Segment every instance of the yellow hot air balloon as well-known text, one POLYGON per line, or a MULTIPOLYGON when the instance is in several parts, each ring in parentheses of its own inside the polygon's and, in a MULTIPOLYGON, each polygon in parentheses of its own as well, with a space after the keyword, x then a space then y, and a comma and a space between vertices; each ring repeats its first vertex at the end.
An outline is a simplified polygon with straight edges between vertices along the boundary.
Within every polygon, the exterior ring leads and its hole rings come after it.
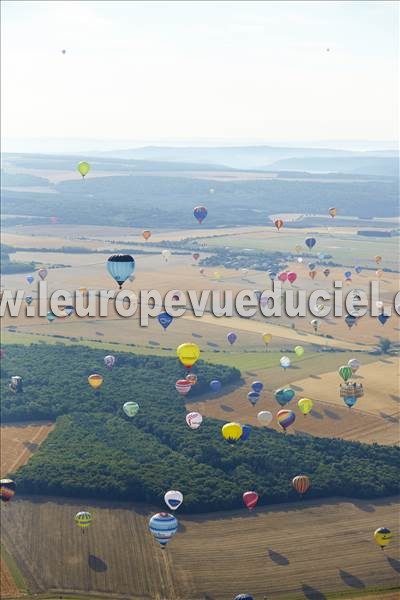
POLYGON ((313 407, 313 402, 311 399, 307 398, 303 398, 298 401, 298 406, 300 410, 304 416, 308 415, 311 411, 313 407))
POLYGON ((241 438, 243 431, 242 427, 239 423, 233 422, 229 422, 231 423, 227 423, 222 427, 221 432, 225 440, 232 444, 237 442, 241 438))
POLYGON ((222 277, 221 273, 217 271, 215 272, 214 273, 214 279, 218 281, 220 281, 222 277))
POLYGON ((336 216, 337 212, 337 211, 336 207, 333 207, 329 208, 329 213, 332 218, 336 216))
POLYGON ((268 333, 264 333, 262 337, 265 344, 267 346, 270 342, 272 338, 272 334, 268 333))
POLYGON ((150 230, 144 230, 142 233, 142 235, 146 242, 149 238, 150 238, 152 234, 150 230))
POLYGON ((92 521, 92 514, 86 511, 79 511, 75 516, 75 522, 78 527, 81 528, 83 534, 85 530, 85 529, 89 527, 91 525, 92 521))
POLYGON ((86 176, 90 169, 90 167, 89 163, 83 161, 78 164, 77 169, 84 179, 85 175, 86 176))
POLYGON ((88 378, 88 382, 91 387, 95 390, 96 390, 102 385, 103 381, 104 380, 102 375, 98 374, 91 374, 88 378))
POLYGON ((200 349, 197 344, 193 343, 184 343, 177 347, 177 355, 182 364, 187 368, 191 368, 195 364, 199 358, 200 354, 200 349))
POLYGON ((294 351, 297 357, 302 357, 305 351, 303 347, 301 346, 296 346, 294 349, 294 351))
POLYGON ((382 528, 378 528, 374 533, 374 536, 376 543, 380 546, 382 550, 391 542, 393 535, 391 531, 388 528, 384 527, 380 527, 382 528))

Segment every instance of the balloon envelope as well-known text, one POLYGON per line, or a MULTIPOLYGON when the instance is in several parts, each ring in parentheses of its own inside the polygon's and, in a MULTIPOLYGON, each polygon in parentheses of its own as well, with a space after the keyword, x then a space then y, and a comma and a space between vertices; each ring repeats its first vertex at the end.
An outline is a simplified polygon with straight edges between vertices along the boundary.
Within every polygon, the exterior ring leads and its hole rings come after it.
POLYGON ((287 277, 287 278, 290 283, 294 283, 294 282, 297 278, 297 274, 294 272, 288 272, 287 277))
POLYGON ((0 497, 1 501, 6 502, 10 501, 12 499, 16 492, 16 485, 14 481, 11 479, 5 478, 0 480, 0 497))
POLYGON ((276 390, 274 395, 276 400, 281 406, 285 406, 288 403, 293 399, 295 395, 295 391, 291 388, 287 387, 289 388, 281 388, 276 390))
POLYGON ((258 381, 254 381, 251 385, 253 391, 260 393, 263 389, 264 386, 262 382, 258 381))
POLYGON ((206 207, 202 206, 198 206, 194 208, 193 212, 194 216, 201 225, 202 222, 206 217, 208 213, 206 207))
POLYGON ((116 360, 115 356, 111 355, 108 355, 104 357, 104 362, 106 367, 110 369, 112 369, 116 361, 116 360))
POLYGON ((47 269, 43 268, 38 271, 38 276, 39 276, 41 280, 43 280, 47 277, 48 271, 47 269))
POLYGON ((231 332, 227 334, 227 339, 228 341, 231 345, 234 344, 237 339, 237 337, 236 333, 232 332, 231 332))
POLYGON ((351 367, 347 365, 344 365, 339 368, 339 374, 343 380, 345 382, 347 382, 349 380, 353 373, 351 367))
POLYGON ((288 357, 284 356, 280 358, 280 364, 282 368, 286 369, 290 367, 291 363, 290 359, 288 357))
POLYGON ((304 348, 301 346, 296 346, 294 349, 294 351, 297 357, 302 357, 304 353, 304 348))
POLYGON ((268 333, 264 333, 262 337, 265 344, 268 345, 272 338, 272 334, 268 333))
POLYGON ((26 277, 27 282, 30 284, 32 284, 34 280, 34 277, 31 275, 30 275, 26 277))
POLYGON ((184 343, 177 347, 177 355, 179 359, 184 366, 188 368, 192 367, 197 361, 200 355, 200 349, 197 344, 191 342, 189 343, 184 343))
POLYGON ((135 261, 133 257, 129 255, 117 254, 109 257, 107 263, 107 269, 109 273, 114 279, 118 284, 121 289, 124 282, 134 273, 135 269, 135 261))
POLYGON ((198 429, 200 426, 203 420, 203 418, 201 414, 197 412, 191 412, 186 415, 186 422, 191 429, 198 429))
POLYGON ((246 441, 250 436, 251 431, 251 427, 248 425, 243 425, 242 428, 242 434, 240 438, 241 441, 246 441))
POLYGON ((315 246, 316 242, 316 239, 311 237, 309 237, 305 239, 305 245, 310 249, 311 249, 315 246))
POLYGON ((140 407, 138 406, 140 405, 135 402, 131 401, 124 403, 123 408, 124 413, 129 417, 131 418, 135 416, 138 412, 140 407))
POLYGON ((281 409, 283 410, 278 411, 277 416, 276 414, 278 423, 282 428, 285 432, 288 427, 295 421, 296 417, 295 413, 293 411, 285 409, 281 409))
POLYGON ((173 321, 173 317, 166 312, 161 312, 157 317, 158 321, 165 331, 173 321))
POLYGON ((144 238, 146 242, 151 236, 152 235, 150 230, 144 230, 142 233, 143 238, 144 238))
POLYGON ((213 392, 217 393, 221 390, 222 384, 219 380, 212 380, 210 383, 210 387, 213 392))
POLYGON ((241 426, 239 423, 231 422, 225 424, 221 429, 221 433, 225 440, 232 444, 237 442, 241 438, 243 431, 241 426))
POLYGON ((279 230, 278 231, 283 227, 283 223, 284 224, 282 219, 276 219, 274 222, 275 227, 279 230))
POLYGON ((75 524, 82 529, 88 528, 91 525, 92 521, 92 516, 90 512, 85 511, 81 511, 75 514, 75 524))
POLYGON ((88 162, 82 161, 83 162, 79 162, 77 166, 77 169, 82 176, 83 177, 85 177, 88 173, 90 169, 90 166, 88 162))
POLYGON ((96 390, 97 389, 102 385, 103 381, 103 376, 99 374, 91 374, 88 378, 88 382, 91 387, 96 390))
POLYGON ((268 411, 260 411, 257 416, 258 421, 261 425, 266 426, 270 424, 273 418, 272 412, 268 411))
POLYGON ((377 317, 379 321, 382 325, 384 325, 389 318, 389 316, 385 314, 381 314, 377 317))
POLYGON ((183 494, 179 491, 175 490, 171 490, 166 492, 164 496, 164 500, 167 505, 170 509, 175 510, 179 508, 183 501, 183 494))
POLYGON ((176 532, 178 528, 178 522, 176 518, 172 515, 168 513, 162 512, 154 515, 150 518, 149 523, 149 529, 152 534, 156 540, 160 543, 163 548, 170 540, 176 532))
POLYGON ((374 533, 374 538, 376 542, 382 549, 388 545, 391 541, 393 536, 392 532, 387 528, 385 527, 381 527, 377 529, 376 529, 374 533))
POLYGON ((305 415, 305 416, 310 413, 313 407, 313 402, 311 399, 307 398, 301 398, 298 402, 298 406, 303 415, 305 415))
POLYGON ((242 496, 244 504, 249 510, 252 510, 257 504, 259 499, 259 495, 256 492, 252 491, 248 491, 242 494, 244 495, 242 496))
POLYGON ((247 395, 247 397, 250 403, 251 403, 254 407, 260 398, 260 393, 255 391, 250 391, 247 395))
POLYGON ((192 386, 196 384, 198 379, 196 374, 192 373, 189 373, 185 378, 192 386))
POLYGON ((354 359, 349 359, 348 364, 352 370, 353 374, 354 373, 358 370, 361 365, 361 361, 357 360, 359 359, 352 358, 354 359))
POLYGON ((302 495, 307 492, 311 484, 310 479, 305 475, 299 475, 295 477, 294 477, 292 481, 292 484, 294 488, 298 493, 302 495))
POLYGON ((186 395, 191 389, 192 385, 186 378, 184 379, 180 379, 176 381, 175 386, 177 392, 182 395, 186 395))

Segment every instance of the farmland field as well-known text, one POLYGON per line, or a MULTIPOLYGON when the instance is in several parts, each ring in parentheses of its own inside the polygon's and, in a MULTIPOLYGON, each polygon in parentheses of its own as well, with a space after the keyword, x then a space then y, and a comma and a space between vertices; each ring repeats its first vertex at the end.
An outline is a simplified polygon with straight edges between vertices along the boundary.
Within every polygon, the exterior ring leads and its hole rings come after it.
POLYGON ((396 514, 398 503, 394 498, 370 502, 333 499, 316 503, 304 500, 296 504, 275 506, 248 513, 241 511, 180 518, 181 530, 163 553, 147 531, 147 517, 155 507, 127 504, 76 501, 63 499, 38 498, 33 502, 20 498, 14 502, 3 518, 4 536, 30 586, 31 592, 56 591, 60 593, 77 592, 98 592, 108 597, 157 600, 231 600, 236 593, 249 590, 257 598, 291 598, 295 596, 309 598, 323 598, 326 592, 367 591, 369 587, 392 588, 398 585, 399 556, 396 543, 383 553, 374 543, 372 534, 377 525, 384 523, 397 535, 398 529, 396 514), (84 537, 73 525, 73 514, 82 507, 90 510, 95 518, 91 528, 84 537))

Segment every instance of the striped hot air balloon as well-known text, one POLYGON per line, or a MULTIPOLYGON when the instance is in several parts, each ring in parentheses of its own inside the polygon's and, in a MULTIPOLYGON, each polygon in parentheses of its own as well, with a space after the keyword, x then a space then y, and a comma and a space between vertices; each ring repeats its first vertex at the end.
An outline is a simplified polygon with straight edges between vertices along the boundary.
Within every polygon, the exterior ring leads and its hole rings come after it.
POLYGON ((12 499, 16 492, 16 485, 14 481, 10 479, 1 479, 0 482, 0 497, 1 501, 6 502, 10 501, 12 499))
POLYGON ((176 381, 175 387, 178 393, 182 395, 186 395, 191 389, 192 385, 187 379, 180 379, 176 381))
POLYGON ((295 420, 296 416, 294 412, 292 410, 282 409, 282 410, 278 411, 277 415, 276 415, 278 423, 281 426, 284 431, 285 434, 287 429, 295 420))
POLYGON ((311 484, 310 479, 305 475, 299 475, 295 477, 294 477, 292 481, 292 484, 294 488, 301 496, 307 492, 311 484))
POLYGON ((78 527, 81 528, 83 534, 85 530, 85 529, 89 527, 91 525, 92 521, 92 516, 90 512, 84 511, 79 511, 75 516, 75 522, 78 527))
POLYGON ((176 532, 178 528, 178 522, 176 518, 169 513, 162 512, 154 515, 150 518, 149 523, 149 529, 154 537, 160 544, 163 550, 173 536, 176 532))
POLYGON ((191 412, 186 415, 186 421, 188 425, 191 429, 198 429, 200 426, 203 420, 203 418, 201 414, 197 412, 191 412))

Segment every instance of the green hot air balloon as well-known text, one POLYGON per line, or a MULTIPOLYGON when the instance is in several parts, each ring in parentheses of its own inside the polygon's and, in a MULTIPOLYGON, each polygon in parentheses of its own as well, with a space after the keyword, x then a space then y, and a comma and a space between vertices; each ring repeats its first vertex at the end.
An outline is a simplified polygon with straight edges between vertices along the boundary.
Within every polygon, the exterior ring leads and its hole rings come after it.
POLYGON ((346 365, 339 367, 339 374, 345 383, 346 382, 350 379, 350 378, 352 375, 352 370, 350 366, 346 365))
POLYGON ((84 178, 88 173, 90 169, 90 167, 89 163, 83 161, 78 164, 77 169, 82 176, 84 178))
POLYGON ((135 417, 139 410, 139 405, 135 402, 130 402, 132 401, 124 403, 123 408, 124 413, 130 418, 135 417))

